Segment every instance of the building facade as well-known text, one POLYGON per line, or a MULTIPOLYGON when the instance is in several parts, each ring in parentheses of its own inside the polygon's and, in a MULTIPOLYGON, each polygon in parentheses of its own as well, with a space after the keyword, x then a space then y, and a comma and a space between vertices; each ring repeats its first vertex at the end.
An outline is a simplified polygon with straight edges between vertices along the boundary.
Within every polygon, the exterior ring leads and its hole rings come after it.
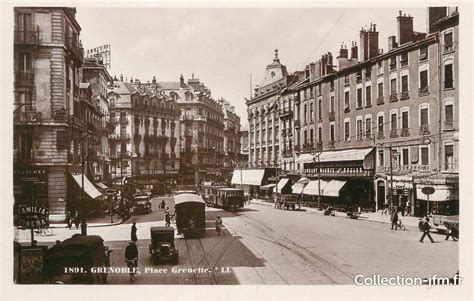
POLYGON ((107 97, 107 92, 112 81, 111 77, 101 60, 97 58, 86 58, 81 68, 84 82, 89 83, 92 93, 92 99, 99 104, 99 110, 102 116, 100 120, 102 133, 100 138, 99 149, 97 155, 97 164, 93 167, 96 175, 94 179, 97 182, 103 182, 108 183, 111 181, 110 168, 110 158, 109 135, 112 133, 113 127, 111 123, 109 123, 110 118, 109 111, 109 105, 107 97))
POLYGON ((221 170, 223 171, 223 178, 225 182, 230 183, 231 178, 234 167, 238 166, 242 166, 243 162, 241 154, 241 126, 240 117, 236 114, 234 106, 230 105, 231 104, 222 98, 218 100, 221 105, 224 115, 224 128, 223 137, 224 139, 223 144, 224 148, 223 167, 221 170))
POLYGON ((141 84, 138 79, 129 83, 123 81, 123 76, 119 80, 114 78, 111 88, 108 93, 110 122, 115 126, 109 138, 111 165, 111 174, 113 179, 121 179, 126 176, 130 177, 141 187, 152 189, 167 180, 177 180, 180 164, 180 149, 178 141, 179 135, 179 111, 173 98, 169 97, 152 85, 141 84))
POLYGON ((76 10, 72 8, 36 7, 15 7, 14 62, 15 81, 14 90, 14 192, 16 205, 23 204, 32 204, 48 207, 51 221, 64 221, 66 211, 74 206, 66 193, 68 185, 75 180, 69 175, 81 171, 81 159, 83 151, 83 137, 87 130, 87 123, 82 106, 84 97, 81 98, 81 67, 83 60, 83 50, 79 37, 81 29, 75 17, 76 10))
POLYGON ((249 164, 268 163, 268 142, 261 138, 267 136, 269 129, 266 118, 274 112, 280 121, 281 139, 279 156, 276 160, 280 169, 291 178, 307 177, 311 180, 318 180, 324 201, 347 206, 356 206, 374 210, 387 206, 396 206, 419 216, 431 212, 450 214, 458 212, 458 81, 457 74, 458 13, 456 8, 428 8, 428 33, 413 32, 413 18, 401 13, 397 16, 398 34, 388 38, 388 52, 379 51, 379 34, 374 23, 360 31, 360 43, 353 42, 350 49, 342 45, 337 58, 337 70, 333 68, 332 53, 325 54, 317 62, 309 64, 304 70, 287 75, 283 87, 272 86, 275 90, 256 96, 248 102, 251 144, 249 164), (428 185, 436 189, 429 202, 422 189, 428 185), (323 185, 330 187, 339 186, 337 193, 324 193, 323 185), (274 103, 279 103, 279 109, 273 112, 274 103))

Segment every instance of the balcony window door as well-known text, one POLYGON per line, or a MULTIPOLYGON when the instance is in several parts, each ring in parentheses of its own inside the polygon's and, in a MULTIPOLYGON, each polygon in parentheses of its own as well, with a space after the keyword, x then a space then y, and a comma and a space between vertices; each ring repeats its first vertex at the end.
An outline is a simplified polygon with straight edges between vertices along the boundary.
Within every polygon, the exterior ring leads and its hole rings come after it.
POLYGON ((371 139, 372 137, 372 122, 371 118, 366 118, 365 123, 365 128, 366 128, 365 132, 366 136, 366 139, 371 139))
POLYGON ((409 125, 408 126, 409 122, 409 116, 408 111, 404 111, 403 113, 402 111, 402 129, 408 129, 409 125))
POLYGON ((428 117, 429 113, 428 108, 424 108, 420 109, 420 123, 421 127, 425 127, 429 125, 429 119, 428 117))
POLYGON ((395 78, 393 80, 392 78, 390 82, 391 88, 390 86, 391 90, 391 95, 396 95, 397 93, 397 82, 395 78))
POLYGON ((350 139, 350 122, 348 121, 346 121, 344 125, 344 139, 345 141, 349 141, 350 139))
POLYGON ((382 83, 378 83, 378 97, 383 97, 383 83, 381 82, 382 83))
POLYGON ((363 104, 362 106, 362 88, 358 88, 360 89, 357 89, 357 108, 362 108, 363 104))
POLYGON ((421 147, 421 165, 425 165, 423 166, 429 165, 429 148, 427 147, 421 147))
POLYGON ((446 170, 450 171, 454 169, 454 147, 452 144, 449 144, 445 145, 445 170, 446 170))
POLYGON ((404 148, 403 150, 402 148, 402 164, 405 165, 409 165, 409 150, 408 148, 404 148))
POLYGON ((398 114, 395 113, 391 114, 391 123, 390 121, 391 126, 391 130, 393 131, 397 130, 397 115, 398 114))
POLYGON ((356 124, 357 128, 357 140, 362 140, 363 132, 363 123, 361 119, 359 121, 358 119, 356 124))
POLYGON ((335 141, 335 126, 336 125, 332 124, 330 126, 330 141, 333 141, 331 142, 335 141))
POLYGON ((371 86, 367 86, 366 89, 366 106, 369 107, 371 106, 371 86))
POLYGON ((428 88, 428 71, 426 70, 424 70, 420 72, 420 88, 422 92, 428 88))
POLYGON ((379 115, 381 116, 378 116, 378 131, 379 133, 383 133, 384 129, 384 119, 383 115, 379 115))
POLYGON ((332 96, 330 98, 330 112, 335 112, 335 98, 336 97, 332 96))
POLYGON ((401 82, 402 87, 401 85, 402 94, 404 92, 408 92, 408 75, 404 75, 403 77, 402 75, 401 82))
POLYGON ((444 69, 444 88, 447 89, 453 88, 453 67, 452 63, 448 63, 450 64, 445 64, 444 69))
POLYGON ((453 104, 446 104, 445 107, 445 129, 450 129, 448 130, 454 129, 454 119, 453 104))

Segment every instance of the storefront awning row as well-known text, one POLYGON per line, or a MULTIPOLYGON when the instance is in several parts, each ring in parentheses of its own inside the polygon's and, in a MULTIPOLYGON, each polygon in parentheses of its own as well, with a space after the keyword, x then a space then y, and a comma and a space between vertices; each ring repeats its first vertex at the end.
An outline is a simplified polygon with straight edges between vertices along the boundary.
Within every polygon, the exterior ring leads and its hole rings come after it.
POLYGON ((265 171, 264 169, 235 169, 231 180, 231 184, 244 185, 246 185, 261 186, 265 171))
MULTIPOLYGON (((334 162, 357 161, 361 161, 365 160, 366 156, 374 149, 372 148, 368 148, 364 149, 354 149, 334 151, 325 151, 320 154, 319 158, 319 162, 334 162)), ((317 154, 311 154, 307 153, 301 155, 296 159, 296 163, 307 163, 318 162, 317 154)))
MULTIPOLYGON (((95 199, 103 195, 98 190, 90 181, 85 175, 84 177, 84 192, 88 195, 93 199, 95 199)), ((75 181, 79 186, 82 190, 82 174, 71 174, 71 175, 75 181)))
POLYGON ((335 197, 339 197, 339 193, 342 188, 346 183, 346 181, 332 180, 324 187, 323 191, 323 195, 326 196, 335 197))
POLYGON ((303 190, 303 194, 308 195, 319 195, 320 190, 322 196, 323 188, 329 183, 326 181, 322 180, 320 181, 316 180, 314 181, 310 181, 303 190))
POLYGON ((445 185, 418 185, 416 186, 417 190, 417 197, 419 200, 423 200, 427 201, 429 197, 429 201, 433 201, 438 202, 458 200, 459 199, 457 191, 453 187, 449 187, 445 185), (433 194, 429 195, 429 196, 423 193, 422 189, 427 186, 431 186, 436 189, 435 190, 433 194))

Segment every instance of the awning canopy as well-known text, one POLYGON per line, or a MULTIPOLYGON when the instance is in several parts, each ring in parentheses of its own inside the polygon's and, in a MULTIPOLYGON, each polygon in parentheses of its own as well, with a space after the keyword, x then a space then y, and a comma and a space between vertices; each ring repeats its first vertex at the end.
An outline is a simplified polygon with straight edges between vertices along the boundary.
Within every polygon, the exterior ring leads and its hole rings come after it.
POLYGON ((431 186, 431 187, 435 188, 435 192, 433 194, 429 195, 429 201, 433 201, 440 202, 447 201, 458 200, 458 195, 455 189, 452 188, 445 185, 417 185, 417 197, 419 200, 423 200, 427 201, 428 200, 428 196, 422 192, 422 189, 427 186, 431 186))
POLYGON ((96 183, 96 187, 97 186, 101 189, 106 190, 104 189, 109 189, 105 184, 101 183, 96 183))
POLYGON ((276 190, 274 191, 281 193, 284 188, 290 183, 288 178, 283 178, 277 183, 276 188, 276 190))
MULTIPOLYGON (((334 162, 357 161, 363 161, 366 157, 372 150, 374 148, 367 148, 365 149, 354 149, 334 151, 325 151, 320 154, 319 158, 319 162, 334 162)), ((318 162, 318 158, 316 153, 312 154, 307 153, 301 155, 296 159, 296 163, 307 163, 318 162)))
POLYGON ((322 196, 323 194, 324 189, 328 183, 327 181, 321 180, 313 180, 315 181, 310 181, 303 190, 303 194, 308 195, 319 195, 320 191, 322 196), (321 187, 321 189, 318 188, 321 187))
POLYGON ((235 169, 231 180, 231 184, 261 186, 265 171, 264 169, 235 169))
POLYGON ((261 186, 260 189, 263 190, 271 190, 277 185, 275 184, 269 184, 267 185, 261 186))
POLYGON ((301 177, 292 187, 292 193, 295 194, 300 194, 302 193, 305 186, 310 182, 308 178, 304 177, 301 177))
MULTIPOLYGON (((101 196, 103 196, 102 195, 86 176, 84 176, 84 192, 88 195, 93 199, 95 199, 101 196)), ((71 174, 71 175, 75 181, 79 186, 82 190, 82 174, 71 174)))
POLYGON ((325 196, 334 197, 339 197, 339 192, 342 187, 346 184, 346 181, 332 180, 324 187, 323 191, 323 195, 325 196))

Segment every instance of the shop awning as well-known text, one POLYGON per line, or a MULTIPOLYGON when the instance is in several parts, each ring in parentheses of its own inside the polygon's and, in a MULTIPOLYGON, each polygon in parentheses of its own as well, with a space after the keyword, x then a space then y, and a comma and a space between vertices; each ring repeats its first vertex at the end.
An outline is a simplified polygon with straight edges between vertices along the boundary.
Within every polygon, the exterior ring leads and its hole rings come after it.
POLYGON ((334 197, 339 197, 339 192, 342 187, 346 184, 346 181, 332 180, 328 182, 328 184, 324 187, 323 191, 323 195, 325 196, 334 197))
MULTIPOLYGON (((372 148, 368 148, 364 149, 354 149, 334 151, 325 151, 321 153, 319 158, 319 162, 333 162, 356 161, 361 161, 365 160, 366 156, 374 149, 372 148)), ((301 154, 296 160, 296 163, 307 163, 318 162, 318 157, 317 159, 316 153, 312 154, 301 154)))
POLYGON ((102 190, 108 189, 108 188, 105 184, 101 183, 96 183, 96 184, 100 189, 104 189, 102 190))
POLYGON ((231 180, 231 184, 261 186, 265 171, 264 169, 235 169, 231 180))
POLYGON ((325 188, 328 183, 328 182, 323 180, 319 181, 320 180, 313 180, 315 181, 310 181, 303 190, 303 194, 308 195, 319 195, 320 190, 321 191, 321 195, 323 195, 324 188, 325 188), (318 188, 321 187, 321 189, 318 188), (320 184, 321 186, 318 185, 320 184))
MULTIPOLYGON (((88 195, 93 199, 95 199, 101 196, 103 196, 102 195, 86 176, 84 176, 84 192, 88 195)), ((73 174, 75 175, 71 175, 75 181, 79 186, 82 190, 82 174, 73 174)))
POLYGON ((263 190, 271 190, 277 185, 275 184, 269 184, 267 185, 261 186, 260 189, 263 190))
POLYGON ((422 189, 427 186, 431 186, 431 187, 435 188, 435 192, 433 194, 429 195, 429 201, 434 201, 439 202, 456 200, 458 199, 458 195, 456 191, 451 187, 449 187, 445 185, 417 185, 417 197, 419 200, 423 200, 427 201, 428 200, 428 196, 422 192, 422 189))
POLYGON ((301 177, 292 187, 292 193, 295 194, 300 194, 302 193, 305 186, 310 182, 308 178, 304 177, 301 177))
POLYGON ((280 179, 280 180, 276 186, 276 190, 274 191, 281 193, 284 188, 290 183, 288 178, 284 178, 280 179))

